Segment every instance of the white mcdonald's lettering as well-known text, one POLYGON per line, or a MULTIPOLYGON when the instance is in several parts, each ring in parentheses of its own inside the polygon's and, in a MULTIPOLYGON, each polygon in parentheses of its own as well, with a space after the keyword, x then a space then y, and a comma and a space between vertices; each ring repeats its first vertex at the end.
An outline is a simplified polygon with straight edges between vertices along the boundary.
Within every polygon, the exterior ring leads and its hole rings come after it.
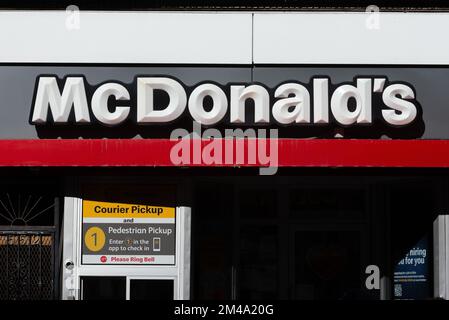
POLYGON ((137 89, 136 106, 131 106, 130 88, 118 83, 110 82, 98 86, 89 98, 86 93, 84 77, 67 77, 61 93, 56 77, 43 76, 38 79, 31 119, 32 124, 47 124, 52 118, 54 123, 66 123, 70 121, 77 123, 91 123, 91 113, 99 123, 111 126, 119 125, 131 115, 131 108, 136 108, 136 122, 140 124, 165 123, 178 119, 187 108, 192 118, 197 122, 204 125, 213 125, 225 120, 232 124, 241 124, 246 122, 247 100, 254 101, 254 121, 255 125, 270 123, 271 119, 282 125, 299 124, 326 124, 332 121, 345 126, 359 124, 369 124, 373 122, 373 95, 378 94, 383 104, 380 108, 382 118, 386 123, 396 126, 404 126, 413 122, 417 114, 417 106, 413 89, 408 84, 400 83, 386 84, 387 79, 383 77, 357 77, 352 84, 346 83, 334 87, 330 93, 330 79, 323 77, 313 78, 309 84, 301 84, 297 82, 284 83, 271 90, 260 84, 232 84, 224 87, 213 83, 203 83, 188 90, 177 80, 166 77, 138 77, 135 82, 137 89), (154 98, 156 90, 163 91, 168 95, 168 102, 163 105, 154 105, 158 102, 154 98), (75 118, 69 121, 72 110, 75 118), (206 97, 211 105, 205 106, 206 97), (224 119, 228 113, 230 119, 224 119))

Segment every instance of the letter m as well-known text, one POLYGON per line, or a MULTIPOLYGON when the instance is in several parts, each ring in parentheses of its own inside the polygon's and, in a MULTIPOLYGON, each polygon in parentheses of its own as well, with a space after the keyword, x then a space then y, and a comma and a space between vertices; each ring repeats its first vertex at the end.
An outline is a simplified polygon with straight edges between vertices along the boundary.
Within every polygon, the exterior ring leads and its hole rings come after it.
POLYGON ((83 123, 90 122, 90 119, 84 83, 84 79, 81 77, 67 77, 65 83, 62 94, 60 92, 58 86, 56 77, 40 77, 38 80, 38 84, 35 96, 31 123, 36 124, 43 124, 47 122, 49 109, 51 110, 52 116, 55 123, 64 123, 68 121, 72 108, 74 108, 76 122, 83 123))

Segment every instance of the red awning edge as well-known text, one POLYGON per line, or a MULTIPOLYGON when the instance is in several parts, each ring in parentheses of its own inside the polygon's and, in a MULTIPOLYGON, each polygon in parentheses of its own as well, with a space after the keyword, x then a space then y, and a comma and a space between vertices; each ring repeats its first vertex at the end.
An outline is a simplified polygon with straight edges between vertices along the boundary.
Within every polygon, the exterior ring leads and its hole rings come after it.
MULTIPOLYGON (((190 166, 210 167, 231 166, 267 166, 265 162, 256 157, 256 162, 252 161, 245 155, 243 163, 237 163, 235 159, 230 163, 223 161, 219 163, 206 161, 200 157, 200 161, 191 161, 186 164, 175 164, 170 157, 173 147, 180 142, 164 139, 66 139, 43 139, 41 140, 0 140, 0 166, 6 167, 33 166, 48 166, 52 167, 71 166, 79 166, 83 167, 96 166, 190 166)), ((275 151, 271 155, 268 148, 266 154, 271 156, 272 165, 282 167, 449 167, 449 140, 378 140, 356 139, 286 139, 272 140, 254 139, 267 144, 277 143, 278 157, 277 165, 275 165, 275 151)), ((211 141, 195 140, 201 144, 202 151, 206 150, 211 141)), ((244 146, 246 151, 252 140, 244 140, 244 146)), ((218 138, 215 142, 226 142, 218 138)), ((193 145, 191 149, 193 155, 193 145)), ((234 142, 234 151, 236 146, 234 142)))

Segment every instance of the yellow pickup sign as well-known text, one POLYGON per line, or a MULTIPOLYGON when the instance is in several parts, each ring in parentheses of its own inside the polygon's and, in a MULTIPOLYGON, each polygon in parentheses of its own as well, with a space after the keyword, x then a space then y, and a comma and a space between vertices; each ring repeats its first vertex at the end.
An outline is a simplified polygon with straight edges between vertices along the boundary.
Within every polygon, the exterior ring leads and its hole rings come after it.
POLYGON ((163 207, 143 205, 103 202, 83 200, 83 217, 86 218, 175 218, 175 208, 171 207, 163 207))

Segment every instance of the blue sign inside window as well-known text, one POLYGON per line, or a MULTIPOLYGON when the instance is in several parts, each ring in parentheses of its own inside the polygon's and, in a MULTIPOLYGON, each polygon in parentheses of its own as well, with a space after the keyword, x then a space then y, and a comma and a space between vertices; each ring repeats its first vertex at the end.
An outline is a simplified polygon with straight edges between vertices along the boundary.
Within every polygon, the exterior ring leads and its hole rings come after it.
POLYGON ((394 271, 394 296, 396 300, 405 300, 426 299, 431 296, 430 269, 431 256, 429 248, 429 237, 425 236, 414 246, 407 253, 397 264, 394 271))

